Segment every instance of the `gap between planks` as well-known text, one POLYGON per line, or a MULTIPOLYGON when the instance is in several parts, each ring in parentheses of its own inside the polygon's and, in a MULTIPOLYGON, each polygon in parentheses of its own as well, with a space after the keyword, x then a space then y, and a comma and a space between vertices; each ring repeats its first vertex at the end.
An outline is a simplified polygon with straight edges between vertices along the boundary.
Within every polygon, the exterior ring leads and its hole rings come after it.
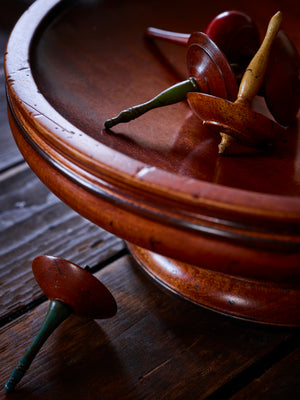
POLYGON ((276 346, 273 350, 266 354, 260 359, 259 359, 219 388, 214 392, 205 398, 205 400, 229 400, 247 386, 264 375, 266 372, 292 353, 299 347, 299 331, 295 328, 296 333, 293 335, 288 337, 276 346))
POLYGON ((0 173, 0 182, 2 182, 23 171, 29 168, 27 163, 24 161, 20 161, 20 162, 15 164, 12 166, 8 166, 8 167, 1 170, 0 173))

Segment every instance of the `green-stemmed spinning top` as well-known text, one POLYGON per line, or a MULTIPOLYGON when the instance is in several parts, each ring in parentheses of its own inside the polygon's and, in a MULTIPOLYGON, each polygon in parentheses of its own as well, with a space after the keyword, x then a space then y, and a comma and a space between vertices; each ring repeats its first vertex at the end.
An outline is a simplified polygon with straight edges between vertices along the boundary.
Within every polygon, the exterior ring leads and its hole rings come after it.
POLYGON ((117 311, 117 306, 114 298, 108 289, 96 278, 86 270, 62 258, 45 255, 34 258, 32 265, 32 269, 36 280, 43 291, 50 301, 48 312, 39 331, 31 344, 12 372, 9 378, 5 384, 5 390, 9 392, 14 391, 15 387, 24 375, 44 343, 54 330, 72 313, 92 319, 102 319, 111 317, 115 315, 117 311))
POLYGON ((192 35, 166 31, 150 27, 145 31, 145 38, 160 38, 175 43, 187 46, 187 65, 190 79, 179 83, 164 91, 150 101, 123 111, 118 116, 104 122, 105 128, 109 129, 121 122, 128 122, 155 108, 172 104, 186 99, 187 93, 192 92, 201 92, 230 100, 234 100, 237 94, 237 79, 231 67, 230 62, 237 67, 236 73, 240 76, 240 69, 244 70, 245 59, 250 60, 259 46, 259 34, 256 26, 247 14, 236 11, 228 11, 219 15, 211 21, 204 33, 195 31, 192 35))
POLYGON ((105 128, 109 129, 120 123, 128 122, 155 108, 172 104, 186 99, 187 93, 192 92, 202 92, 233 101, 236 97, 238 89, 237 81, 233 71, 228 61, 221 50, 218 47, 207 35, 201 32, 194 32, 189 38, 187 48, 187 66, 189 75, 189 79, 174 85, 147 102, 123 111, 117 116, 104 122, 105 128))

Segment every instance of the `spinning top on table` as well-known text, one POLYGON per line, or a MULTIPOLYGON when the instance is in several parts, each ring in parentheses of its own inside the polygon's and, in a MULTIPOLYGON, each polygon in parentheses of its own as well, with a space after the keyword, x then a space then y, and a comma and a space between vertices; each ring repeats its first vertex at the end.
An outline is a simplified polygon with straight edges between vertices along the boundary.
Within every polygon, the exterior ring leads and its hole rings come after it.
POLYGON ((87 271, 79 266, 61 258, 44 255, 34 258, 32 265, 32 269, 36 280, 43 291, 50 301, 48 311, 43 323, 38 333, 29 347, 12 372, 5 385, 6 391, 11 392, 22 378, 31 364, 34 358, 44 343, 51 334, 71 313, 92 319, 100 319, 109 318, 115 315, 117 310, 117 306, 113 296, 110 292, 100 281, 87 271))
POLYGON ((262 44, 258 51, 250 63, 242 79, 236 101, 233 103, 216 97, 198 93, 192 93, 188 94, 188 101, 191 108, 203 121, 204 125, 211 127, 221 133, 222 140, 219 146, 219 153, 224 153, 228 151, 235 137, 240 142, 248 146, 255 147, 265 143, 272 142, 282 135, 284 131, 282 127, 274 121, 252 110, 250 106, 253 99, 260 87, 263 81, 272 44, 278 32, 282 19, 282 14, 279 12, 274 15, 270 21, 266 35, 262 44))

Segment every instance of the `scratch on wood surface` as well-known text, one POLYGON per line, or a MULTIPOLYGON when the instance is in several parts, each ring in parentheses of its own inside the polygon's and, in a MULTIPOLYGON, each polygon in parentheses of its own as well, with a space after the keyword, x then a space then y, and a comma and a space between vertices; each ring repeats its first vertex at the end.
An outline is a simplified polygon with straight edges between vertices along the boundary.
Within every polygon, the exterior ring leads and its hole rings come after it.
POLYGON ((167 364, 173 359, 171 358, 170 358, 166 360, 165 361, 149 371, 145 374, 140 377, 140 379, 144 379, 148 377, 155 372, 167 364))

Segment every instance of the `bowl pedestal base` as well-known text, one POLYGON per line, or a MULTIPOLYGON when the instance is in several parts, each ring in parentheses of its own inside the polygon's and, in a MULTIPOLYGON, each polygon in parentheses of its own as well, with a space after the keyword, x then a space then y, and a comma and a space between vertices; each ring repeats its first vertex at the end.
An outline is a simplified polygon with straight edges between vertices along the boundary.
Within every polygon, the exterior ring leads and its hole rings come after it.
POLYGON ((165 257, 131 244, 127 243, 130 252, 139 265, 148 275, 165 288, 191 302, 206 308, 212 310, 241 319, 258 323, 287 326, 300 326, 300 286, 292 287, 273 282, 263 281, 233 276, 209 270, 165 257))

